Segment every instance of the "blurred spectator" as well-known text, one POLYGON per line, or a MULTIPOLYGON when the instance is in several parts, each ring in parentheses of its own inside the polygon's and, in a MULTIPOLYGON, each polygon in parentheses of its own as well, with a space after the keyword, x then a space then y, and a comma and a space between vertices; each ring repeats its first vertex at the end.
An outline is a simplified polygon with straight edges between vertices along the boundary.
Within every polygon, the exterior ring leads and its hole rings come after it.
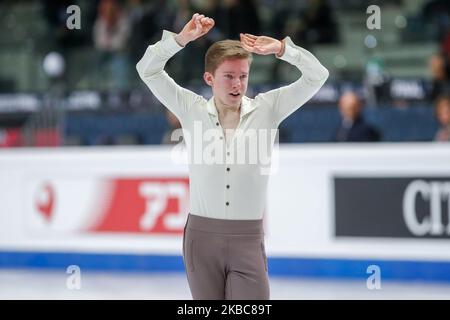
MULTIPOLYGON (((82 17, 82 29, 68 29, 66 25, 68 16, 67 9, 70 5, 75 4, 76 1, 68 0, 53 1, 51 0, 44 0, 42 4, 43 8, 42 12, 47 24, 47 34, 51 40, 55 41, 58 50, 68 49, 83 45, 86 45, 90 43, 89 33, 86 31, 91 29, 93 20, 92 8, 90 4, 83 4, 82 17)), ((99 1, 92 1, 93 6, 99 1)))
POLYGON ((276 2, 271 15, 270 28, 270 33, 269 35, 277 39, 282 39, 288 35, 293 36, 296 29, 290 27, 294 24, 290 22, 293 21, 298 22, 296 11, 293 10, 285 0, 281 0, 276 2))
POLYGON ((441 51, 444 57, 450 57, 450 26, 449 29, 445 35, 443 40, 441 43, 441 51))
POLYGON ((112 145, 116 145, 115 137, 111 134, 107 133, 99 133, 97 134, 92 136, 89 140, 90 140, 88 143, 93 146, 100 145, 106 145, 110 146, 112 145))
POLYGON ((447 0, 433 0, 429 1, 423 6, 422 13, 423 20, 424 20, 427 27, 432 28, 430 34, 434 36, 436 41, 442 42, 450 27, 450 2, 447 0))
POLYGON ((429 94, 429 99, 433 101, 437 99, 440 96, 446 94, 450 94, 450 66, 448 57, 438 54, 431 56, 429 62, 429 66, 432 79, 431 84, 431 88, 429 94))
MULTIPOLYGON (((306 8, 300 11, 289 2, 277 1, 278 6, 273 12, 271 24, 271 33, 274 38, 282 39, 289 35, 296 43, 300 43, 302 47, 308 48, 313 44, 335 43, 338 42, 338 24, 334 21, 331 8, 326 0, 308 0, 306 8)), ((271 70, 271 77, 273 82, 278 82, 282 80, 280 69, 282 64, 280 60, 276 59, 273 64, 271 70)))
MULTIPOLYGON (((288 3, 285 3, 286 0, 282 1, 277 1, 277 5, 274 10, 270 24, 270 31, 273 38, 279 39, 283 39, 287 36, 294 38, 296 34, 298 27, 299 21, 296 12, 291 9, 288 3)), ((275 59, 272 65, 271 71, 271 78, 272 82, 278 82, 282 81, 282 76, 280 71, 283 63, 280 59, 275 59)))
MULTIPOLYGON (((43 51, 51 52, 55 51, 62 56, 65 66, 65 73, 56 79, 51 79, 49 85, 53 85, 52 82, 56 82, 60 85, 66 85, 73 86, 81 77, 86 76, 89 72, 85 68, 89 69, 89 65, 79 65, 79 52, 92 46, 92 30, 95 19, 98 4, 98 0, 87 1, 87 2, 67 0, 56 1, 50 0, 43 0, 41 13, 46 25, 45 38, 37 38, 33 39, 30 34, 29 41, 36 41, 43 51), (80 8, 80 28, 69 29, 67 25, 68 19, 73 13, 72 11, 66 12, 71 5, 78 5, 80 8), (75 73, 73 69, 77 69, 75 73)), ((30 20, 30 17, 25 18, 30 20)))
POLYGON ((341 123, 335 134, 334 141, 341 142, 374 142, 380 140, 380 134, 376 129, 367 123, 365 121, 362 115, 362 104, 360 99, 354 92, 346 92, 340 97, 339 104, 339 108, 341 116, 341 123))
POLYGON ((363 83, 367 92, 366 104, 370 106, 379 106, 384 103, 388 103, 391 97, 390 90, 390 76, 385 67, 384 66, 384 61, 377 57, 373 56, 368 59, 365 68, 365 72, 364 76, 363 83))
POLYGON ((120 2, 116 0, 101 0, 98 9, 98 15, 94 25, 93 36, 95 47, 98 51, 96 62, 96 81, 105 81, 111 78, 113 87, 121 89, 125 88, 128 83, 128 60, 126 54, 126 48, 130 33, 130 21, 126 12, 120 2), (104 78, 104 72, 107 72, 107 76, 104 78))
POLYGON ((164 0, 142 1, 144 0, 129 0, 127 4, 127 10, 129 15, 130 23, 132 31, 130 35, 130 43, 131 57, 132 61, 136 61, 141 58, 149 44, 153 42, 161 36, 161 30, 171 30, 172 26, 171 24, 174 19, 174 12, 170 7, 168 1, 164 0))
POLYGON ((182 133, 181 124, 179 120, 171 111, 167 110, 166 115, 169 126, 168 130, 165 133, 162 140, 162 144, 178 144, 178 143, 183 141, 183 137, 182 133), (172 136, 173 133, 173 138, 172 136))
POLYGON ((255 35, 260 35, 261 31, 261 23, 258 8, 254 0, 225 0, 224 16, 225 20, 221 22, 226 23, 221 28, 224 33, 226 38, 231 39, 239 39, 239 33, 249 33, 255 35))
POLYGON ((299 24, 296 37, 297 41, 303 45, 301 46, 307 47, 312 44, 336 43, 338 40, 338 26, 334 20, 331 8, 326 0, 308 0, 306 9, 300 13, 299 24))
POLYGON ((437 99, 435 106, 435 115, 440 127, 435 136, 434 140, 443 142, 444 141, 450 141, 450 96, 442 96, 437 99))

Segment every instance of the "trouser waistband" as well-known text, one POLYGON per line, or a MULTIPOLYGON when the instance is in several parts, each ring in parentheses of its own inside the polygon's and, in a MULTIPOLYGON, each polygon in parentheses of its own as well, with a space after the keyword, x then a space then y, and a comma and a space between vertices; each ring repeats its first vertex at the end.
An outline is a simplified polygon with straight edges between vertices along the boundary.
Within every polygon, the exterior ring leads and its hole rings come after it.
POLYGON ((263 219, 255 220, 237 220, 219 219, 204 217, 189 213, 187 222, 186 227, 190 229, 209 232, 228 234, 264 234, 263 225, 263 219))

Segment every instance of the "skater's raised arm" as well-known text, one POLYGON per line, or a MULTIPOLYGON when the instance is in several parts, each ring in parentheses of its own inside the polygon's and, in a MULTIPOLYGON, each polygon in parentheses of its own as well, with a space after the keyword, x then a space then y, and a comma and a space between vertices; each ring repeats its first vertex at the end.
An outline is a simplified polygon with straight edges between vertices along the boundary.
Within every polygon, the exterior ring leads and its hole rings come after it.
POLYGON ((241 34, 241 42, 244 49, 254 53, 263 55, 274 54, 278 58, 288 62, 296 67, 301 71, 302 75, 298 80, 291 84, 265 93, 260 94, 254 99, 260 99, 261 102, 274 110, 274 118, 278 124, 306 102, 320 89, 327 79, 329 75, 328 70, 316 59, 312 53, 294 44, 291 39, 287 37, 281 41, 270 37, 262 36, 256 36, 249 34, 241 34))
POLYGON ((204 99, 195 93, 180 86, 164 71, 164 66, 168 60, 190 42, 206 34, 214 25, 214 20, 196 12, 178 35, 164 30, 163 35, 161 40, 154 44, 149 46, 141 60, 137 63, 136 68, 141 78, 159 100, 163 104, 179 118, 183 118, 184 114, 188 111, 189 107, 199 99, 204 99))
POLYGON ((193 15, 191 20, 186 24, 181 32, 175 36, 175 40, 176 40, 178 44, 184 47, 188 43, 197 39, 208 33, 213 27, 215 23, 213 19, 197 13, 193 15))

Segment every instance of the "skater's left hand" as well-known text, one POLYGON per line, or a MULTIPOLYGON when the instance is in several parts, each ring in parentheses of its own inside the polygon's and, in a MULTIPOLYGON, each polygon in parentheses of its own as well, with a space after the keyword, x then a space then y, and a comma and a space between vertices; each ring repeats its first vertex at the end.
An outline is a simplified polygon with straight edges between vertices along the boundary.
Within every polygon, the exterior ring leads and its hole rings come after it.
POLYGON ((240 36, 240 41, 244 49, 250 52, 263 55, 275 54, 280 57, 284 52, 284 43, 281 41, 270 37, 264 36, 257 36, 246 33, 245 34, 241 33, 240 36))

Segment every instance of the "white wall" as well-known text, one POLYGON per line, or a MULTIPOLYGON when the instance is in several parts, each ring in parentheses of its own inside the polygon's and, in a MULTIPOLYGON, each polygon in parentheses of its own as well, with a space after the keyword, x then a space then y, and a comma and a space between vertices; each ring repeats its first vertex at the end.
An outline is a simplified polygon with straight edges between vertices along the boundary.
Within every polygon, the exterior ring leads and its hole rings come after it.
MULTIPOLYGON (((131 147, 99 148, 29 149, 0 150, 0 251, 44 251, 114 253, 181 254, 181 234, 188 207, 188 168, 168 146, 138 148, 131 147)), ((269 255, 285 257, 352 258, 433 260, 450 260, 450 231, 442 239, 339 237, 334 237, 334 203, 333 176, 360 177, 406 177, 427 176, 450 179, 450 144, 415 144, 333 145, 321 144, 317 145, 282 145, 279 151, 279 168, 270 178, 267 201, 266 220, 266 247, 269 255)), ((443 198, 443 206, 449 201, 443 198)))

